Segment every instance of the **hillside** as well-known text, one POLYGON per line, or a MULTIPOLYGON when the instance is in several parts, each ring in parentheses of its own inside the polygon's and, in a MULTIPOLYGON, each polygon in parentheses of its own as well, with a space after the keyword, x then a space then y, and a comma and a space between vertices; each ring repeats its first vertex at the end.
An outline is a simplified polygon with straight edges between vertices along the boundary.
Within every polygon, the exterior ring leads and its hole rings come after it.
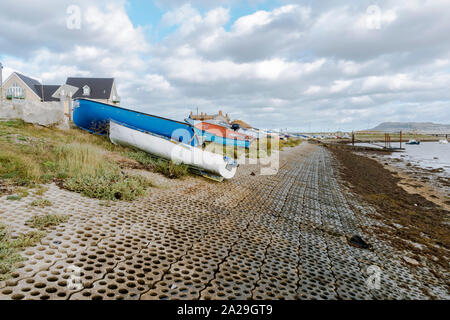
POLYGON ((384 122, 369 131, 393 132, 400 131, 408 132, 427 133, 450 133, 450 124, 438 124, 430 122, 384 122))

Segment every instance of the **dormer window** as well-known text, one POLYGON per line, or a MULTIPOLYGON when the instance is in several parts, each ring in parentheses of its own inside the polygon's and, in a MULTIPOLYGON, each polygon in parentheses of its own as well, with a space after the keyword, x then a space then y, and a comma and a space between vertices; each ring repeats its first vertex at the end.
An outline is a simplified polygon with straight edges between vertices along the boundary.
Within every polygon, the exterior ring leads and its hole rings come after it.
POLYGON ((85 85, 83 88, 83 96, 88 96, 90 95, 90 91, 91 91, 89 86, 85 85))

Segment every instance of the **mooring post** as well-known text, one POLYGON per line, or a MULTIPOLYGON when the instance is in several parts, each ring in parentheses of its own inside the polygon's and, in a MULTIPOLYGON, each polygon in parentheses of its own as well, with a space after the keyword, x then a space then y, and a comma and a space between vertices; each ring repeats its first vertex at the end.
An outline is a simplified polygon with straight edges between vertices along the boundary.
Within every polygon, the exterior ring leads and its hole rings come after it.
POLYGON ((353 130, 352 132, 352 143, 353 147, 355 143, 355 135, 353 130))
POLYGON ((400 131, 400 149, 402 149, 402 131, 400 131))

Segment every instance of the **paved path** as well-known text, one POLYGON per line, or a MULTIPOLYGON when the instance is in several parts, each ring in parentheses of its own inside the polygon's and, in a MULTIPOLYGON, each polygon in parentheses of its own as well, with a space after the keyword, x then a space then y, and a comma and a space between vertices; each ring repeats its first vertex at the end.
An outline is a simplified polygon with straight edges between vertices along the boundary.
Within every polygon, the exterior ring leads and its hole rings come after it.
POLYGON ((0 198, 0 221, 8 225, 17 233, 32 230, 23 224, 31 215, 48 213, 71 214, 69 222, 51 229, 40 245, 26 249, 23 255, 28 259, 15 272, 12 279, 0 284, 0 299, 353 299, 426 299, 431 295, 446 298, 447 288, 426 269, 410 269, 401 259, 402 255, 364 231, 375 223, 365 215, 373 209, 363 205, 338 184, 331 156, 325 149, 305 143, 298 147, 281 153, 279 174, 270 176, 260 176, 258 165, 247 165, 240 167, 236 179, 218 185, 198 178, 190 178, 183 181, 168 181, 165 187, 152 189, 149 197, 130 203, 116 203, 109 205, 62 190, 53 185, 45 195, 54 205, 49 209, 38 209, 28 206, 34 197, 16 203, 0 198), (347 238, 359 234, 374 246, 373 251, 348 246, 347 238), (370 289, 365 282, 371 276, 381 276, 379 289, 370 289), (83 288, 69 290, 67 284, 77 277, 79 271, 83 288))

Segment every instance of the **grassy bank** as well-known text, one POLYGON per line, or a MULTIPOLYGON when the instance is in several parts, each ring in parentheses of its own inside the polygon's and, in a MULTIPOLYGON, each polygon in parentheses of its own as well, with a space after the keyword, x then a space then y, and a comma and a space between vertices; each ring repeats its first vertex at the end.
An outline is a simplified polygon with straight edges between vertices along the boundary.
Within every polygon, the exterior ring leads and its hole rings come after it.
MULTIPOLYGON (((119 160, 128 154, 133 160, 137 157, 141 160, 143 156, 129 149, 119 146, 113 145, 107 138, 87 133, 77 129, 72 129, 66 131, 41 127, 27 124, 22 121, 0 121, 0 193, 17 192, 17 187, 32 188, 44 183, 55 182, 62 187, 89 197, 106 200, 133 200, 145 193, 151 183, 141 176, 127 174, 121 168, 119 160)), ((171 163, 156 162, 151 166, 146 166, 147 169, 162 173, 172 178, 181 176, 180 172, 184 170, 171 163)))

